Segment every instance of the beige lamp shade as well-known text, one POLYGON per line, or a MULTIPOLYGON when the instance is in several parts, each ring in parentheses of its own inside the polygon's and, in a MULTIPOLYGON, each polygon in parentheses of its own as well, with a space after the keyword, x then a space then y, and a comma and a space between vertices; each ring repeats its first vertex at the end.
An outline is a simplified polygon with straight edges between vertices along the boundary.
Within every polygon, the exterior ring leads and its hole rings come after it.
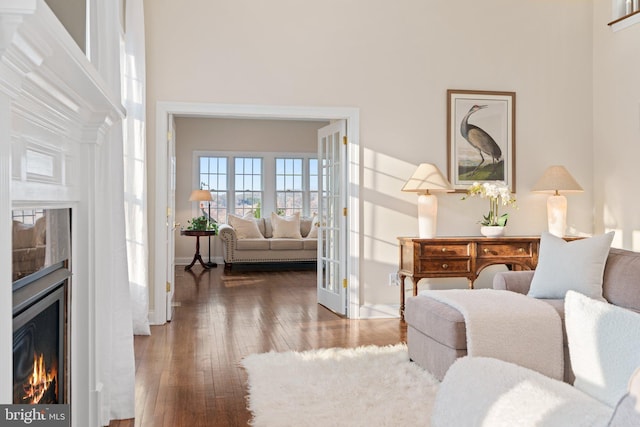
POLYGON ((426 194, 434 192, 453 192, 454 189, 447 179, 443 175, 436 165, 428 163, 421 163, 403 187, 401 191, 408 192, 414 192, 426 194))
POLYGON ((206 190, 193 190, 189 198, 189 201, 213 201, 210 191, 206 190))
POLYGON ((570 174, 564 166, 559 166, 551 166, 547 168, 542 176, 534 186, 532 191, 537 192, 543 192, 559 194, 560 192, 569 193, 583 192, 583 189, 570 174))
POLYGON ((415 192, 419 194, 418 201, 418 226, 420 238, 432 238, 436 236, 437 208, 437 197, 430 193, 441 192, 451 192, 455 190, 434 164, 424 163, 419 165, 417 169, 405 184, 401 191, 408 192, 415 192))

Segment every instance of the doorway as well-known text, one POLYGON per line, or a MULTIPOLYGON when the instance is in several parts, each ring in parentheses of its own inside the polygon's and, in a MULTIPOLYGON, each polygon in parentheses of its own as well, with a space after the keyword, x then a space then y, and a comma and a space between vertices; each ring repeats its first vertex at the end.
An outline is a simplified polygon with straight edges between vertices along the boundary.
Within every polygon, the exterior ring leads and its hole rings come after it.
POLYGON ((165 263, 157 260, 173 260, 173 248, 162 243, 172 227, 170 223, 172 212, 168 208, 171 204, 168 188, 169 174, 167 150, 162 148, 173 142, 174 136, 169 131, 173 118, 183 116, 217 118, 312 120, 345 120, 347 124, 348 154, 349 163, 346 168, 347 198, 347 216, 344 233, 349 236, 348 256, 346 262, 347 305, 346 312, 348 318, 358 318, 360 301, 359 294, 359 256, 360 252, 359 213, 359 109, 343 107, 292 107, 170 102, 157 102, 156 109, 155 141, 156 145, 156 177, 154 229, 156 237, 154 252, 155 265, 154 270, 154 308, 150 316, 151 324, 164 324, 167 320, 167 307, 170 302, 167 296, 173 284, 173 278, 168 276, 165 263))

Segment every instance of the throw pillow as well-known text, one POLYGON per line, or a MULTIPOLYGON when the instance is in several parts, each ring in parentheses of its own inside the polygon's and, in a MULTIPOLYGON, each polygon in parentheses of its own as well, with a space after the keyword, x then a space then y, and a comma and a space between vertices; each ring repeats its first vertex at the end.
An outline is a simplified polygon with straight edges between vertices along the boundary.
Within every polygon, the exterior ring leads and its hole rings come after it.
POLYGON ((565 317, 567 337, 571 363, 576 379, 574 383, 575 387, 613 408, 626 393, 629 380, 640 363, 640 314, 617 306, 589 298, 577 292, 568 291, 565 300, 565 317))
POLYGON ((589 297, 603 301, 602 288, 604 269, 614 232, 569 242, 544 231, 541 236, 538 265, 535 270, 528 295, 535 298, 562 299, 568 290, 578 291, 589 297))
POLYGON ((232 214, 228 214, 227 222, 235 229, 236 235, 238 239, 257 238, 265 238, 260 231, 256 222, 252 215, 248 214, 243 217, 236 215, 232 214))
POLYGON ((307 238, 313 238, 317 239, 318 235, 318 217, 314 216, 311 223, 311 228, 309 232, 306 237, 307 238))
POLYGON ((271 221, 273 229, 273 238, 294 238, 301 239, 302 237, 300 231, 300 214, 298 212, 290 216, 280 216, 273 212, 271 214, 271 221))

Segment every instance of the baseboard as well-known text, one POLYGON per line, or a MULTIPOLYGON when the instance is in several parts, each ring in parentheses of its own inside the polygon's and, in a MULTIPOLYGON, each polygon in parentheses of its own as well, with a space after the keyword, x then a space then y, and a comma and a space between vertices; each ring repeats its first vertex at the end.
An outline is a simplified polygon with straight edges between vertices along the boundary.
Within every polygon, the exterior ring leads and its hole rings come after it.
POLYGON ((360 307, 359 314, 359 319, 371 319, 394 318, 399 318, 399 304, 377 304, 369 305, 365 304, 360 307))

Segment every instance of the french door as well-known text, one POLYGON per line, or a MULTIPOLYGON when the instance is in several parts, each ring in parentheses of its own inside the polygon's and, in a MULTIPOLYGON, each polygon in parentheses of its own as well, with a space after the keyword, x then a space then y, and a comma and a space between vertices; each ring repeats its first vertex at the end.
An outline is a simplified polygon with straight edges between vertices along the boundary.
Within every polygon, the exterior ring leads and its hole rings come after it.
POLYGON ((173 313, 173 304, 175 273, 174 257, 175 237, 176 226, 175 217, 175 200, 176 178, 175 132, 174 131, 175 124, 173 116, 171 116, 168 124, 167 141, 167 157, 169 169, 167 176, 167 204, 166 229, 166 252, 167 256, 166 263, 166 320, 171 322, 173 313))
POLYGON ((346 121, 340 120, 318 130, 319 192, 319 206, 318 219, 319 223, 317 277, 317 293, 318 303, 341 315, 345 315, 347 306, 347 275, 346 260, 348 243, 346 234, 347 208, 347 193, 346 189, 347 163, 346 121))

